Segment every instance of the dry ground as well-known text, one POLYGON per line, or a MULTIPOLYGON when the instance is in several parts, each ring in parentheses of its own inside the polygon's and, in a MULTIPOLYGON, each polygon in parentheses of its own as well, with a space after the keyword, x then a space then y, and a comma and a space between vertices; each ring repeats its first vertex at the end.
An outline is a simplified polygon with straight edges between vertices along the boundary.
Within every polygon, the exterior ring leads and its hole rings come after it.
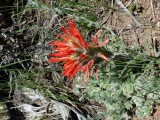
POLYGON ((101 15, 102 19, 102 23, 104 23, 104 27, 105 26, 114 30, 117 34, 122 35, 124 39, 131 48, 133 45, 138 43, 142 48, 146 50, 147 41, 148 41, 149 53, 150 55, 154 56, 158 57, 157 56, 154 51, 158 52, 160 49, 160 1, 158 0, 123 0, 123 4, 132 12, 134 17, 141 26, 137 25, 137 23, 123 10, 118 5, 114 7, 115 9, 116 7, 117 11, 110 10, 109 12, 104 10, 102 14, 101 15), (140 8, 135 10, 132 8, 132 4, 139 5, 140 5, 140 8))

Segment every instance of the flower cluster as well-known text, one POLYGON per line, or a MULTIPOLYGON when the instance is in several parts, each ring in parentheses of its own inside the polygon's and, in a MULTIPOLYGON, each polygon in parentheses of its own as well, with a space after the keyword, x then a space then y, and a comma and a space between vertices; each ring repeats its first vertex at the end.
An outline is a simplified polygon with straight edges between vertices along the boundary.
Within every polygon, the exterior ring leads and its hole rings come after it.
MULTIPOLYGON (((103 46, 102 48, 103 45, 108 43, 109 41, 110 40, 105 40, 105 41, 99 44, 98 41, 98 36, 102 30, 99 30, 95 35, 92 40, 94 44, 90 44, 86 42, 83 38, 80 33, 75 26, 73 21, 70 18, 68 23, 69 27, 68 28, 64 27, 61 28, 65 35, 59 34, 56 35, 63 39, 63 41, 59 40, 57 40, 50 42, 50 45, 54 47, 53 48, 55 52, 50 54, 50 58, 49 62, 61 62, 61 60, 64 64, 63 69, 63 75, 69 77, 67 78, 72 78, 78 72, 85 72, 85 78, 86 80, 89 76, 92 68, 94 64, 96 64, 103 60, 108 61, 109 61, 109 57, 112 56, 112 53, 107 51, 106 50, 103 46)), ((97 72, 98 70, 95 66, 93 71, 97 72)))

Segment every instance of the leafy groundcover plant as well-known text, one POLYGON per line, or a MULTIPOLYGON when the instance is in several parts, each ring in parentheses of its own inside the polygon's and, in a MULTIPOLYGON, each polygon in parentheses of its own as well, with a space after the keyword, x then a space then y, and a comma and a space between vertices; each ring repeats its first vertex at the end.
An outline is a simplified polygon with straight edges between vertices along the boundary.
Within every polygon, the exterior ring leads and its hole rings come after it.
MULTIPOLYGON (((53 46, 53 53, 50 54, 50 58, 49 62, 62 62, 63 66, 63 75, 68 77, 70 79, 79 76, 78 72, 85 73, 85 77, 81 80, 88 80, 89 82, 86 86, 85 90, 81 96, 81 100, 88 98, 96 100, 104 104, 106 108, 105 112, 98 110, 97 115, 89 119, 100 119, 104 118, 108 120, 130 119, 134 116, 141 118, 146 118, 153 113, 154 106, 158 105, 160 101, 159 98, 160 87, 159 76, 159 67, 160 59, 148 56, 145 52, 141 53, 138 48, 129 49, 125 44, 122 39, 115 36, 114 35, 110 36, 111 40, 106 40, 99 44, 98 41, 98 36, 101 31, 100 29, 92 39, 93 43, 94 44, 88 43, 84 40, 71 19, 69 19, 69 28, 62 27, 61 29, 64 33, 64 35, 57 34, 62 40, 56 40, 50 43, 51 46, 53 46), (93 74, 94 72, 96 72, 96 80, 93 74), (97 72, 99 69, 99 75, 97 72), (104 45, 107 44, 107 46, 104 45)), ((78 82, 78 87, 73 90, 80 90, 82 85, 78 82)))

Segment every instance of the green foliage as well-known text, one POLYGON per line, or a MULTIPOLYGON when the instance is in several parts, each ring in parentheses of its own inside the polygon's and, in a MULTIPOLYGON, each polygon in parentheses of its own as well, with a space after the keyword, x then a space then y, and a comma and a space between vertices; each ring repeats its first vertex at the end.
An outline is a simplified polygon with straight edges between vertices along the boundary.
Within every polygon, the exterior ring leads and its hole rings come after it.
MULTIPOLYGON (((69 94, 62 81, 62 77, 56 81, 55 79, 48 79, 44 76, 49 73, 57 71, 56 68, 52 69, 48 69, 41 67, 42 69, 38 68, 34 63, 35 58, 33 58, 34 55, 42 55, 42 58, 37 59, 43 59, 45 55, 44 54, 48 55, 50 53, 41 53, 42 49, 35 50, 30 48, 36 46, 46 44, 47 42, 56 38, 54 35, 60 31, 56 32, 58 27, 63 26, 63 22, 60 26, 57 21, 62 17, 63 18, 67 17, 71 18, 82 27, 82 32, 86 35, 90 32, 102 27, 98 21, 96 13, 97 8, 102 7, 106 9, 113 9, 108 5, 112 3, 103 0, 80 0, 77 2, 69 0, 57 0, 56 4, 50 5, 45 4, 40 0, 28 0, 26 5, 16 6, 13 13, 13 17, 16 22, 13 27, 15 27, 13 31, 11 31, 11 36, 14 36, 17 40, 21 48, 17 48, 16 50, 11 52, 15 54, 14 58, 18 58, 13 60, 15 61, 8 64, 1 64, 0 69, 8 72, 12 79, 10 79, 9 84, 0 84, 0 88, 4 90, 7 89, 7 91, 16 89, 17 87, 22 89, 28 87, 33 89, 37 89, 41 92, 47 97, 61 101, 68 101, 68 103, 80 103, 74 95, 69 94), (23 63, 24 62, 31 64, 30 66, 35 66, 37 67, 26 68, 21 70, 15 66, 23 63), (14 70, 6 69, 10 67, 15 68, 14 70), (18 51, 17 54, 13 52, 18 51), (26 57, 22 58, 22 55, 26 57), (31 62, 31 57, 33 60, 31 62)), ((106 111, 97 110, 97 115, 88 119, 92 120, 96 120, 100 119, 104 117, 108 120, 118 120, 129 119, 135 114, 138 118, 142 119, 150 115, 153 111, 153 105, 160 105, 160 84, 159 80, 160 68, 159 70, 160 61, 159 59, 148 56, 149 50, 149 46, 146 38, 146 45, 147 51, 140 52, 140 48, 139 45, 133 46, 133 49, 128 48, 121 36, 116 36, 112 30, 109 31, 107 31, 107 38, 110 38, 111 42, 107 44, 106 49, 114 53, 114 57, 107 63, 103 63, 99 69, 99 80, 95 80, 95 76, 91 76, 91 77, 85 91, 79 100, 93 99, 105 105, 106 111)), ((81 93, 78 89, 82 87, 78 84, 76 91, 76 95, 81 93)), ((139 7, 133 5, 134 9, 132 12, 136 11, 138 12, 139 7)), ((100 39, 99 42, 103 42, 103 39, 100 39)))
POLYGON ((122 40, 123 39, 117 39, 116 41, 115 36, 112 42, 108 45, 108 49, 112 49, 115 53, 116 54, 120 51, 124 51, 119 53, 124 54, 122 55, 116 56, 118 57, 113 58, 113 60, 108 63, 106 63, 100 68, 99 73, 99 80, 97 80, 93 77, 91 77, 89 81, 90 81, 82 98, 86 98, 95 99, 95 100, 105 104, 106 110, 103 114, 107 120, 114 120, 127 119, 131 118, 134 113, 138 118, 142 119, 152 114, 153 110, 153 105, 157 104, 158 105, 160 101, 159 92, 160 94, 160 84, 158 75, 159 73, 159 67, 156 67, 158 60, 159 59, 148 57, 147 55, 140 53, 137 51, 130 49, 129 51, 125 45, 122 40), (134 53, 138 53, 139 54, 134 54, 134 53), (111 46, 115 47, 111 48, 111 46))
POLYGON ((88 32, 86 30, 86 29, 88 30, 92 30, 99 29, 101 26, 99 22, 97 20, 97 15, 95 14, 97 10, 100 6, 105 8, 108 9, 112 9, 110 8, 109 7, 110 2, 108 2, 104 0, 86 0, 88 1, 81 0, 77 1, 79 2, 68 0, 60 0, 58 1, 57 2, 57 6, 55 6, 57 10, 58 10, 60 14, 64 14, 73 19, 74 19, 75 22, 79 23, 83 28, 84 33, 88 32))
POLYGON ((22 90, 20 89, 30 88, 34 90, 37 90, 46 97, 49 98, 56 100, 63 101, 63 102, 76 103, 78 104, 76 96, 71 93, 70 94, 67 90, 67 88, 65 85, 62 81, 63 77, 58 74, 56 69, 44 68, 36 68, 34 69, 20 71, 20 70, 15 71, 10 71, 10 75, 12 75, 12 79, 10 82, 10 83, 12 90, 18 89, 22 90), (54 74, 53 75, 49 75, 53 72, 54 70, 54 74), (50 77, 45 77, 48 76, 50 77))

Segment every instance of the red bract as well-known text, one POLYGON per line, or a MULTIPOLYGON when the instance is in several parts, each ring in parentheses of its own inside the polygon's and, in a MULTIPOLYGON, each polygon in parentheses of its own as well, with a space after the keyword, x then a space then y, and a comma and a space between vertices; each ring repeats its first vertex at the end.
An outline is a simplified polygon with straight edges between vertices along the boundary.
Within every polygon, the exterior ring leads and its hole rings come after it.
MULTIPOLYGON (((56 35, 63 39, 63 41, 59 40, 57 40, 50 42, 50 45, 54 47, 53 49, 57 52, 55 52, 50 54, 50 58, 49 62, 59 62, 63 61, 64 65, 63 70, 63 75, 69 77, 67 78, 72 78, 78 72, 85 72, 85 79, 87 79, 89 77, 91 69, 95 63, 97 64, 99 60, 99 57, 102 61, 102 59, 107 61, 110 60, 106 57, 104 48, 100 47, 109 42, 109 40, 105 40, 105 41, 99 44, 98 41, 98 37, 99 33, 103 30, 99 30, 95 35, 92 40, 94 44, 90 44, 85 41, 82 37, 80 33, 75 26, 72 20, 70 18, 68 23, 69 27, 67 28, 63 27, 60 29, 64 32, 64 36, 60 34, 56 35)), ((93 71, 97 71, 97 69, 93 71)), ((109 54, 112 55, 112 53, 109 54)))

